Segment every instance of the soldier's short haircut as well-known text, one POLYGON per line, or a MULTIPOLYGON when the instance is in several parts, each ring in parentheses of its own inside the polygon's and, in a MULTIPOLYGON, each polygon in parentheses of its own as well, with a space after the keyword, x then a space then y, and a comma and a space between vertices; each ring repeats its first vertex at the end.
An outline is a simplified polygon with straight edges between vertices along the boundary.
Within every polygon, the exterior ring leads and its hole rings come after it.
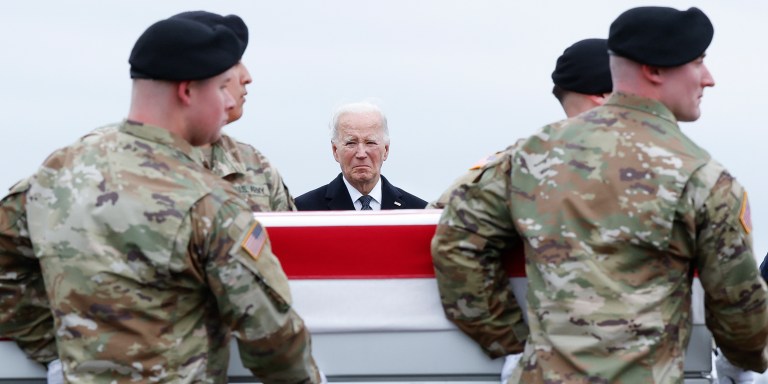
POLYGON ((553 85, 552 93, 561 104, 563 104, 565 96, 570 92, 557 85, 553 85))

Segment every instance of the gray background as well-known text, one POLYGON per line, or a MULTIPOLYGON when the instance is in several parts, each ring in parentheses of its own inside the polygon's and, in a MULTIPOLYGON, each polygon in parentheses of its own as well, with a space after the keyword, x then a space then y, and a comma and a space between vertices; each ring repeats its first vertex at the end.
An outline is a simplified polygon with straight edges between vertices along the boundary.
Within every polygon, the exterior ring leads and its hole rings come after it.
POLYGON ((127 113, 130 89, 127 58, 135 40, 150 23, 182 11, 200 9, 241 15, 250 28, 250 44, 243 60, 254 75, 243 117, 224 131, 259 148, 278 167, 295 196, 328 182, 340 171, 330 152, 327 123, 333 109, 343 102, 369 98, 377 99, 389 116, 392 144, 382 172, 395 184, 429 201, 437 197, 451 181, 479 159, 564 116, 551 91, 550 73, 563 49, 581 38, 606 37, 611 21, 623 11, 637 5, 700 6, 715 24, 715 34, 706 61, 718 84, 704 93, 701 120, 683 125, 684 131, 726 165, 751 194, 756 258, 761 259, 768 249, 763 229, 768 223, 768 184, 762 179, 768 156, 763 149, 766 76, 764 71, 767 3, 760 1, 609 1, 366 1, 340 0, 318 1, 97 1, 73 0, 62 2, 26 0, 0 4, 0 114, 3 120, 0 189, 33 172, 50 151, 73 141, 93 128, 122 119, 127 113))

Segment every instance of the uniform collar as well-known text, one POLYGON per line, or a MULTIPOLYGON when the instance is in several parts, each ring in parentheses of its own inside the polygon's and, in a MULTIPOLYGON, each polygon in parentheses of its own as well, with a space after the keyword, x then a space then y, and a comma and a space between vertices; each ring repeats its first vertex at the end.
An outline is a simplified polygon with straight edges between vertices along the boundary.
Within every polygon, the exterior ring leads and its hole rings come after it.
POLYGON ((201 149, 205 157, 204 159, 208 169, 220 177, 224 177, 235 174, 245 174, 247 170, 244 162, 235 157, 238 154, 237 143, 231 138, 223 134, 220 139, 207 148, 201 149))
POLYGON ((676 125, 677 121, 673 113, 662 103, 660 101, 636 95, 619 92, 614 92, 603 105, 621 106, 625 108, 634 109, 643 112, 648 113, 668 121, 676 125))
POLYGON ((117 129, 121 132, 144 140, 153 142, 173 148, 196 163, 202 165, 202 157, 198 148, 194 147, 186 140, 172 133, 166 129, 151 125, 125 119, 117 129))

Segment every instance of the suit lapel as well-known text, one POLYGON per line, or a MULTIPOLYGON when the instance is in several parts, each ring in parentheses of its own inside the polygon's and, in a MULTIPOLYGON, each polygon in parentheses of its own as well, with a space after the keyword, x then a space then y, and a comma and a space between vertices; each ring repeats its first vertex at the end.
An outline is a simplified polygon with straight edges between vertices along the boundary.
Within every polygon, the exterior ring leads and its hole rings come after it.
POLYGON ((393 186, 392 186, 384 176, 381 176, 382 184, 382 209, 388 210, 395 209, 402 209, 406 208, 403 200, 402 199, 402 194, 393 186))
POLYGON ((328 184, 325 197, 328 209, 331 210, 355 210, 351 197, 342 179, 342 174, 340 173, 333 181, 328 184))

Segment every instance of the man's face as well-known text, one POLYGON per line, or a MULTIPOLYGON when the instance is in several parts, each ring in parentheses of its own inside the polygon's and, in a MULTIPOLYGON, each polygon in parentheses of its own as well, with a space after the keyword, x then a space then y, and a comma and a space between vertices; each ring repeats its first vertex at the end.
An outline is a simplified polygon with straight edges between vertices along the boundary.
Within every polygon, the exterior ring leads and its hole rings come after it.
POLYGON ((190 131, 192 136, 190 143, 196 146, 213 143, 220 138, 221 130, 228 120, 228 114, 236 105, 235 101, 228 91, 228 84, 237 78, 234 67, 223 73, 211 78, 199 81, 193 81, 189 83, 189 123, 191 127, 190 131))
POLYGON ((238 120, 243 115, 243 106, 246 100, 244 95, 247 95, 246 86, 252 82, 251 76, 247 68, 242 62, 238 62, 233 69, 236 75, 228 84, 227 88, 232 97, 235 101, 235 106, 228 112, 228 123, 238 120))
POLYGON ((382 125, 382 118, 378 112, 365 112, 363 113, 347 113, 340 116, 338 120, 338 128, 337 135, 332 142, 333 156, 340 165, 346 179, 360 191, 359 185, 374 184, 378 181, 382 164, 387 159, 389 143, 385 141, 382 125))
POLYGON ((661 101, 666 105, 679 121, 687 122, 697 120, 700 116, 700 104, 703 94, 704 88, 714 86, 715 82, 704 62, 704 55, 697 59, 686 64, 677 67, 661 69, 664 80, 662 91, 661 101))

